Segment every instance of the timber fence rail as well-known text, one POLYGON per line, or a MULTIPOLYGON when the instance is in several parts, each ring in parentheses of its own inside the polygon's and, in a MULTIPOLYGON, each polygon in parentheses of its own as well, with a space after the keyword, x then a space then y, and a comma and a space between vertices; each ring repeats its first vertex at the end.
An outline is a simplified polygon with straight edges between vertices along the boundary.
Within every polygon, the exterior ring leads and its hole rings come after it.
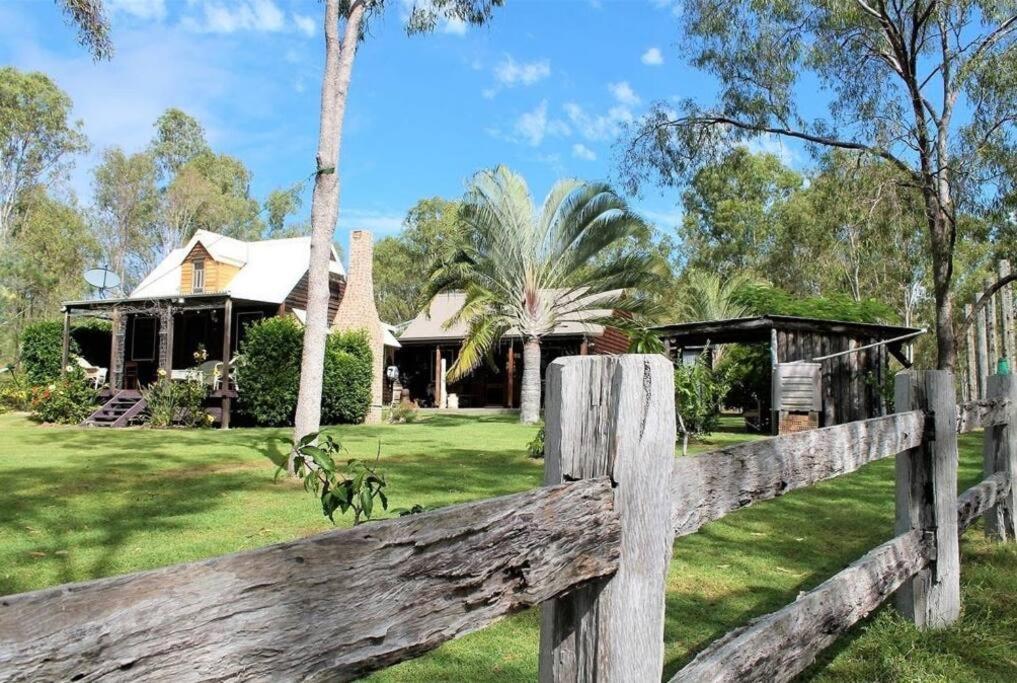
POLYGON ((0 681, 90 680, 349 680, 416 656, 511 613, 541 604, 539 679, 544 682, 661 681, 663 668, 665 583, 675 539, 748 505, 854 471, 875 460, 896 456, 896 535, 794 602, 725 635, 698 654, 672 681, 785 681, 806 669, 823 649, 894 594, 898 609, 922 628, 942 627, 959 617, 959 536, 981 515, 991 536, 1013 541, 1016 500, 1011 474, 1017 469, 1017 385, 1009 375, 988 377, 986 398, 957 405, 952 376, 947 372, 903 373, 896 380, 897 414, 724 448, 709 454, 675 459, 674 369, 663 356, 574 357, 555 360, 547 370, 545 486, 532 491, 359 526, 204 561, 0 598, 0 681), (984 427, 984 481, 957 496, 957 434, 984 427))

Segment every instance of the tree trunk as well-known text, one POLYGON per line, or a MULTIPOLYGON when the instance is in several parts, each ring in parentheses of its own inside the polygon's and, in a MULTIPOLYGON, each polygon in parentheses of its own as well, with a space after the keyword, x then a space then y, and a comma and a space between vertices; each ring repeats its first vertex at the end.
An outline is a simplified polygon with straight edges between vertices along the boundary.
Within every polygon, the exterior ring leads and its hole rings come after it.
POLYGON ((937 369, 952 371, 954 366, 956 353, 955 334, 953 316, 953 298, 951 290, 953 267, 954 241, 949 218, 937 201, 926 202, 931 236, 933 276, 935 303, 935 321, 937 344, 937 369))
MULTIPOLYGON (((312 199, 311 220, 312 229, 308 283, 308 297, 299 389, 295 418, 294 443, 304 436, 319 430, 325 343, 328 332, 329 266, 332 239, 338 216, 340 187, 338 170, 340 155, 342 129, 347 97, 364 8, 364 3, 358 0, 351 4, 347 15, 343 41, 339 43, 340 0, 326 0, 324 28, 326 50, 321 102, 320 126, 317 156, 317 171, 312 199)), ((289 470, 293 471, 293 453, 289 457, 289 470)))
POLYGON ((538 422, 540 418, 541 392, 541 379, 540 372, 541 356, 540 339, 533 337, 525 339, 523 350, 523 367, 521 391, 520 414, 520 422, 527 424, 532 424, 538 422))

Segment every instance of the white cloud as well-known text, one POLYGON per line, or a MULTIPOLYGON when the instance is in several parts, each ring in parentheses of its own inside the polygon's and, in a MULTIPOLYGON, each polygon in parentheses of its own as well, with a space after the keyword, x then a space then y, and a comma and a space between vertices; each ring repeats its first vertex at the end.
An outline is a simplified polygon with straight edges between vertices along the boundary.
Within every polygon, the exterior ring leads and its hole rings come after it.
POLYGON ((660 9, 666 9, 676 16, 681 16, 682 12, 682 4, 681 0, 653 0, 653 5, 660 9))
POLYGON ((683 217, 683 213, 679 208, 671 211, 659 211, 647 209, 637 209, 637 213, 649 222, 661 229, 669 230, 676 228, 681 224, 683 217))
POLYGON ((643 64, 651 66, 658 66, 664 63, 663 55, 660 49, 656 47, 651 47, 644 52, 641 57, 641 60, 643 64))
POLYGON ((755 154, 764 153, 774 155, 786 166, 791 166, 797 161, 798 157, 794 150, 788 147, 779 136, 771 134, 764 134, 751 139, 746 142, 744 146, 751 152, 755 154))
POLYGON ((441 28, 442 33, 460 36, 464 35, 467 31, 468 26, 466 22, 457 18, 451 18, 446 20, 441 28))
POLYGON ((583 144, 581 143, 575 143, 572 147, 572 153, 573 157, 587 161, 593 161, 597 159, 595 152, 583 144))
POLYGON ((513 87, 517 85, 527 86, 532 85, 549 76, 551 71, 549 60, 544 59, 526 63, 517 63, 511 55, 507 55, 494 69, 495 78, 503 87, 513 87))
POLYGON ((239 31, 272 32, 282 31, 286 25, 284 12, 271 0, 245 0, 228 4, 221 4, 217 2, 207 2, 202 5, 203 15, 201 19, 188 17, 182 22, 187 28, 203 32, 229 34, 239 31))
POLYGON ((112 14, 122 13, 139 19, 148 20, 161 20, 165 18, 166 14, 165 0, 107 0, 107 6, 112 14))
POLYGON ((617 101, 623 105, 631 107, 638 105, 641 101, 639 97, 633 90, 627 81, 624 81, 616 83, 612 83, 607 86, 609 90, 617 101))
POLYGON ((564 104, 564 109, 570 122, 585 139, 593 141, 604 141, 616 137, 622 124, 631 123, 634 119, 634 115, 627 107, 620 105, 611 107, 605 115, 596 115, 588 113, 581 105, 573 102, 564 104))
POLYGON ((547 101, 543 100, 534 110, 522 114, 516 121, 514 127, 515 133, 531 146, 539 146, 547 135, 560 136, 568 136, 571 132, 569 126, 563 121, 548 118, 547 111, 547 101))
POLYGON ((315 35, 316 31, 317 23, 315 19, 309 16, 295 13, 292 16, 294 23, 298 30, 310 37, 315 35))
POLYGON ((386 210, 381 210, 340 207, 338 221, 337 234, 341 235, 350 230, 363 229, 369 230, 377 237, 394 234, 402 230, 405 213, 386 210))

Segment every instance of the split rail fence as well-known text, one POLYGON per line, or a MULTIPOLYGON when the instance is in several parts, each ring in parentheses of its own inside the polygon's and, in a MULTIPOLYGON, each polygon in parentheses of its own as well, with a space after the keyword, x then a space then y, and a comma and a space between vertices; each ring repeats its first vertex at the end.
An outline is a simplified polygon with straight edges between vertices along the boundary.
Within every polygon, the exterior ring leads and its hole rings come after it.
POLYGON ((877 459, 896 456, 896 535, 791 604, 725 635, 697 655, 672 681, 784 681, 807 668, 821 650, 895 593, 898 609, 923 628, 943 627, 958 618, 960 605, 958 534, 984 514, 989 534, 1013 540, 1016 502, 1011 480, 1017 465, 1017 385, 1008 375, 988 379, 988 399, 957 405, 952 375, 941 371, 898 375, 896 391, 897 414, 730 447, 703 456, 676 458, 672 366, 663 356, 569 357, 550 364, 547 381, 545 486, 536 490, 360 526, 204 561, 0 598, 0 679, 8 681, 75 680, 349 680, 416 656, 521 609, 542 604, 539 665, 540 681, 660 681, 663 667, 665 581, 675 539, 748 505, 851 472, 877 459), (985 481, 957 496, 957 433, 985 428, 985 481))

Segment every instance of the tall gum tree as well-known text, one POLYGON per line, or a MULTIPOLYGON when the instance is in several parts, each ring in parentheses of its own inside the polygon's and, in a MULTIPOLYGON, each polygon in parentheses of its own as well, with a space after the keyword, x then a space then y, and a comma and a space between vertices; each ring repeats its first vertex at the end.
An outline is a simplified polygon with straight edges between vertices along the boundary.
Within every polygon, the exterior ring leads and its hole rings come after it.
MULTIPOLYGON (((301 364, 301 375, 295 419, 294 442, 319 429, 324 355, 328 325, 327 314, 329 294, 328 269, 332 239, 339 213, 340 185, 339 169, 343 123, 357 48, 365 33, 366 22, 372 17, 380 15, 391 2, 384 0, 324 0, 325 63, 321 99, 320 125, 311 213, 311 241, 305 333, 301 364)), ((406 29, 409 34, 430 32, 442 21, 480 25, 488 20, 494 7, 502 4, 502 0, 422 0, 412 5, 406 17, 406 29)))
POLYGON ((652 176, 666 184, 683 184, 701 165, 714 159, 727 147, 765 134, 797 139, 811 147, 855 150, 885 160, 900 170, 903 183, 918 191, 922 197, 935 304, 938 368, 953 369, 956 353, 951 285, 959 203, 977 203, 993 192, 994 159, 1012 158, 1017 105, 1011 86, 1016 68, 1017 1, 959 0, 684 0, 682 21, 684 47, 693 64, 720 80, 718 103, 708 107, 688 99, 676 106, 660 103, 634 128, 622 148, 621 173, 632 190, 652 176), (818 85, 826 99, 826 115, 809 119, 801 106, 802 93, 818 85))

